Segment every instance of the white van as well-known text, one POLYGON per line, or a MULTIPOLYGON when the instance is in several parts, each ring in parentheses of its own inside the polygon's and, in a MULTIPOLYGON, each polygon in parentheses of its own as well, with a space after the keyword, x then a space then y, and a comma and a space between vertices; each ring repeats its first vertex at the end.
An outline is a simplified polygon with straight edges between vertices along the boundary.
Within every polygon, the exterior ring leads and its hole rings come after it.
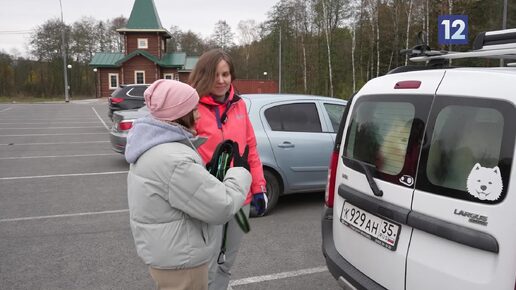
MULTIPOLYGON (((511 171, 515 149, 516 117, 516 68, 500 67, 452 68, 448 67, 393 73, 371 80, 349 101, 341 123, 330 166, 325 209, 322 220, 323 251, 329 270, 344 289, 459 290, 516 289, 516 174, 511 171)), ((494 57, 516 60, 516 29, 484 33, 474 41, 475 51, 460 53, 436 53, 429 51, 411 60, 430 62, 469 57, 494 57)))

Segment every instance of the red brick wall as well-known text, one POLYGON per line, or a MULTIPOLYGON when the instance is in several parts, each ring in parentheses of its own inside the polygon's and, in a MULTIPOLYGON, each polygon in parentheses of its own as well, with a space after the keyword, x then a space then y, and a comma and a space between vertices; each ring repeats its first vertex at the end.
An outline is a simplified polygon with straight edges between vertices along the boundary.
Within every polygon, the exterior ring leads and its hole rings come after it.
POLYGON ((186 83, 188 83, 188 79, 190 74, 190 72, 180 72, 179 75, 179 81, 186 83))
POLYGON ((130 34, 126 34, 126 54, 130 54, 133 51, 138 49, 138 38, 148 38, 148 49, 139 49, 147 51, 151 54, 161 59, 162 53, 162 48, 161 42, 162 38, 159 33, 132 33, 130 34))
POLYGON ((161 77, 158 66, 154 63, 145 57, 141 56, 135 56, 123 64, 123 76, 125 84, 131 84, 135 83, 135 70, 141 71, 145 71, 145 83, 149 84, 161 77))
POLYGON ((164 74, 169 74, 171 73, 175 75, 178 73, 176 68, 161 68, 161 73, 160 78, 164 78, 164 74))
POLYGON ((119 84, 122 84, 122 76, 120 73, 119 69, 112 69, 98 68, 97 74, 97 83, 99 95, 99 97, 109 97, 114 90, 110 90, 109 87, 109 74, 112 73, 118 73, 119 75, 119 84))
POLYGON ((233 85, 240 94, 263 93, 278 93, 279 89, 277 81, 273 80, 246 80, 238 79, 233 81, 233 85))

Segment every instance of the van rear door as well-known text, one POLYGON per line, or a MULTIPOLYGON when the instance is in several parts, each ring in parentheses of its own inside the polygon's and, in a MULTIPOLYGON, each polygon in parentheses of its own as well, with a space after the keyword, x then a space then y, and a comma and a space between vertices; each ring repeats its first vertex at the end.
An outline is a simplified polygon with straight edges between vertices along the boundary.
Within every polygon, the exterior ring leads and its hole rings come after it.
POLYGON ((355 96, 347 122, 341 148, 339 165, 337 169, 337 179, 333 218, 339 222, 333 222, 333 236, 336 249, 343 258, 359 271, 371 278, 379 289, 404 289, 406 257, 413 228, 405 224, 410 211, 417 165, 425 124, 435 92, 443 75, 443 71, 426 71, 400 75, 389 75, 368 82, 355 96))
POLYGON ((516 194, 512 194, 510 182, 515 139, 516 106, 503 98, 513 95, 516 90, 515 74, 455 69, 447 72, 437 92, 429 119, 419 166, 413 204, 408 223, 414 228, 408 252, 406 290, 443 289, 513 289, 516 270, 516 194))

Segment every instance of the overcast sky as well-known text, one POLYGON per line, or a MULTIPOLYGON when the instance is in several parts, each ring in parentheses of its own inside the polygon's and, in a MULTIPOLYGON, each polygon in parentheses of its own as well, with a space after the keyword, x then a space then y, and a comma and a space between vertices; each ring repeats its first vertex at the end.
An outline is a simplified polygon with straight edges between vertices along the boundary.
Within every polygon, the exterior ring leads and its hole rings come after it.
MULTIPOLYGON (((172 25, 178 26, 182 31, 190 30, 204 37, 210 36, 213 32, 215 23, 220 20, 225 20, 231 27, 236 34, 238 21, 252 19, 259 23, 266 20, 268 13, 279 0, 218 0, 214 1, 204 0, 154 0, 163 27, 169 30, 172 25)), ((30 36, 30 31, 47 20, 54 18, 60 18, 60 9, 59 0, 0 0, 0 49, 8 53, 13 53, 13 49, 17 49, 23 56, 26 52, 28 40, 30 36)), ((91 17, 104 21, 122 15, 129 19, 134 0, 62 0, 64 22, 69 25, 83 17, 91 17)))

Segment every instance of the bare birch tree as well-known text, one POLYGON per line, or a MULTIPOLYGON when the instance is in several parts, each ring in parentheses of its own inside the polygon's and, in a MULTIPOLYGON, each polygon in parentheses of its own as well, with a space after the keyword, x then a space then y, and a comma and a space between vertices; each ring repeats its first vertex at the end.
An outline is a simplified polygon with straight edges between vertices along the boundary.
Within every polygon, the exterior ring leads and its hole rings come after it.
POLYGON ((312 21, 310 18, 311 13, 309 12, 309 8, 304 0, 294 0, 294 13, 293 13, 295 29, 299 35, 301 47, 302 59, 303 93, 308 93, 307 68, 307 60, 306 37, 311 35, 311 25, 312 21))
MULTIPOLYGON (((407 14, 407 18, 406 37, 406 42, 405 49, 408 49, 410 36, 411 19, 412 13, 413 0, 409 0, 408 5, 407 14)), ((406 55, 405 58, 405 65, 409 64, 408 63, 408 55, 406 55)))
POLYGON ((326 41, 327 54, 328 62, 329 82, 330 90, 330 96, 332 97, 334 96, 333 87, 332 63, 331 60, 331 51, 330 46, 328 22, 329 22, 328 14, 326 5, 325 0, 322 0, 323 17, 324 21, 324 30, 326 41))
POLYGON ((249 73, 248 69, 249 64, 249 60, 251 52, 251 44, 259 39, 259 35, 258 26, 255 20, 243 20, 238 23, 237 30, 237 36, 239 41, 239 45, 243 48, 244 53, 245 67, 244 69, 246 78, 249 78, 249 73))
POLYGON ((219 20, 215 25, 214 32, 211 37, 215 44, 219 47, 223 49, 226 49, 234 45, 233 41, 234 35, 228 23, 224 20, 219 20))

